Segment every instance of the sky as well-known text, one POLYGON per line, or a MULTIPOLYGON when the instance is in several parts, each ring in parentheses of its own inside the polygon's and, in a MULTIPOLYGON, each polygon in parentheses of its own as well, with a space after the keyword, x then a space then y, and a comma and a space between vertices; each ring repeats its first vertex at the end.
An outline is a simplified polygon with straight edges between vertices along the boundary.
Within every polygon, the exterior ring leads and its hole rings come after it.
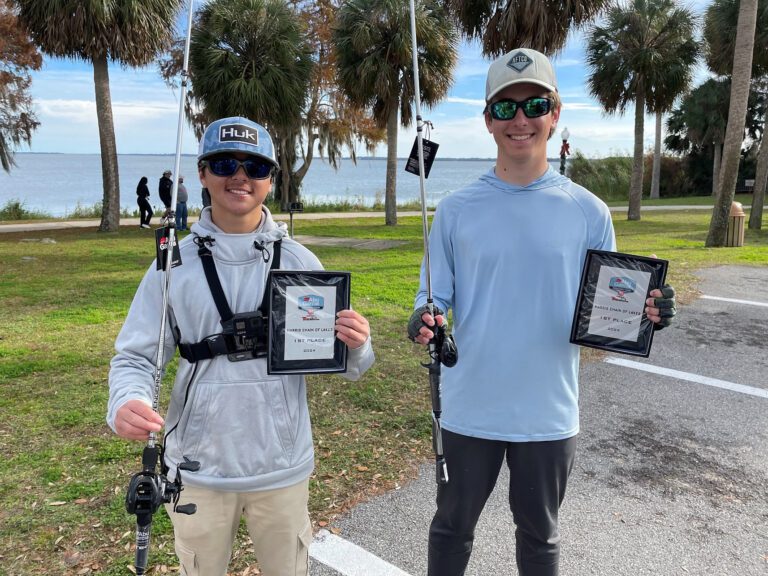
MULTIPOLYGON (((45 57, 42 69, 34 73, 30 91, 40 125, 33 135, 31 147, 20 147, 19 152, 100 153, 92 68, 88 63, 45 57)), ((571 151, 578 150, 590 158, 632 154, 634 137, 634 107, 630 106, 624 116, 606 116, 587 88, 588 69, 585 63, 585 42, 583 32, 571 33, 564 51, 552 59, 563 104, 557 134, 548 142, 548 156, 553 158, 559 155, 562 128, 568 127, 571 151)), ((176 147, 180 90, 167 87, 155 65, 140 69, 124 69, 117 65, 110 65, 110 85, 118 154, 174 154, 176 147)), ((458 66, 454 73, 454 83, 446 99, 433 109, 424 107, 421 115, 435 126, 428 138, 439 144, 437 158, 495 158, 495 144, 485 127, 482 114, 484 104, 485 78, 490 61, 481 56, 479 45, 463 42, 460 48, 458 66)), ((398 140, 398 157, 407 157, 416 136, 416 127, 400 128, 398 140)), ((197 141, 185 122, 181 153, 197 154, 197 141)), ((654 137, 654 117, 645 116, 644 148, 651 149, 654 137)), ((707 1, 699 0, 686 3, 697 13, 701 13, 707 1)), ((700 66, 694 85, 706 78, 706 71, 700 66)), ((386 157, 386 146, 381 144, 374 155, 386 157)), ((185 13, 181 20, 180 30, 185 28, 185 13)), ((367 155, 362 147, 357 154, 367 155)))

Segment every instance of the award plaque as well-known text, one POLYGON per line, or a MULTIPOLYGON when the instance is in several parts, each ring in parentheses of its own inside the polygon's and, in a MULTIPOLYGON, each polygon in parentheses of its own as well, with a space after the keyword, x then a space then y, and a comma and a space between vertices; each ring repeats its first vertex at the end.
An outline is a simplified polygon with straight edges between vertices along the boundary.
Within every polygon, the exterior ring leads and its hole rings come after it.
POLYGON ((663 286, 669 262, 664 260, 627 254, 589 249, 587 253, 583 269, 570 338, 570 343, 631 355, 647 357, 650 353, 654 327, 644 312, 646 300, 650 291, 663 286))
POLYGON ((350 272, 271 270, 268 284, 270 292, 268 355, 268 374, 302 374, 344 372, 347 366, 347 346, 335 336, 336 313, 349 308, 350 292, 350 272))

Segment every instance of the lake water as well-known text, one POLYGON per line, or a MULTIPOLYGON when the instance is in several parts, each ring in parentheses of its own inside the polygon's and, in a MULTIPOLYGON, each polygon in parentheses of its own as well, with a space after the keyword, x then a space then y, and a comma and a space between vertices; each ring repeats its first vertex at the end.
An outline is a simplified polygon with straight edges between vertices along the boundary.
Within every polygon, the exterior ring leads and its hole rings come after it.
MULTIPOLYGON (((19 153, 15 157, 17 165, 9 174, 0 169, 0 207, 12 200, 22 201, 25 209, 44 212, 55 217, 67 216, 78 206, 89 207, 101 201, 103 197, 100 155, 19 153)), ((315 203, 346 201, 371 207, 376 199, 384 199, 386 158, 362 158, 355 164, 349 159, 342 160, 337 172, 328 164, 315 158, 304 180, 301 193, 304 202, 315 203)), ((157 189, 159 179, 165 169, 173 170, 174 155, 118 155, 120 182, 121 206, 130 210, 136 209, 136 187, 141 176, 149 178, 150 200, 154 207, 160 205, 157 189)), ((493 159, 438 159, 434 162, 425 186, 428 205, 436 205, 443 197, 473 181, 495 164, 493 159)), ((397 184, 397 202, 419 200, 419 177, 404 171, 406 159, 400 159, 398 163, 397 184)), ((201 206, 201 188, 197 175, 195 155, 186 155, 181 158, 181 173, 185 178, 191 205, 201 206)), ((558 163, 550 162, 557 169, 558 163)))

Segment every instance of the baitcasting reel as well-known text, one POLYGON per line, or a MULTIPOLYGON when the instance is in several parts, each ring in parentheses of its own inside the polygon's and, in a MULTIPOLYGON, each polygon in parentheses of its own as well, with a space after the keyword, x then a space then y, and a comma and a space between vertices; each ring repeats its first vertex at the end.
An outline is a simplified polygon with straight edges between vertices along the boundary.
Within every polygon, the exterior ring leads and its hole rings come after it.
POLYGON ((436 359, 445 366, 449 368, 455 366, 458 360, 458 350, 453 335, 447 333, 445 326, 436 326, 435 335, 435 349, 436 359))
POLYGON ((174 512, 189 515, 196 513, 197 507, 194 503, 177 505, 182 489, 181 470, 195 472, 200 468, 199 462, 188 460, 185 456, 185 461, 178 465, 176 479, 170 483, 167 478, 168 469, 162 458, 162 448, 156 446, 145 446, 142 457, 143 470, 133 475, 130 481, 125 500, 126 511, 137 516, 135 569, 137 575, 144 575, 148 562, 152 517, 161 505, 173 503, 174 512), (158 462, 162 462, 160 474, 156 472, 158 462))
POLYGON ((161 474, 155 473, 156 465, 162 454, 162 450, 157 447, 145 447, 142 458, 144 470, 134 474, 130 481, 126 496, 125 506, 128 513, 140 516, 154 514, 161 504, 174 503, 174 512, 191 515, 196 512, 196 504, 177 505, 180 493, 183 489, 181 479, 180 470, 195 472, 200 468, 199 462, 191 461, 185 458, 185 462, 179 464, 176 477, 173 482, 169 482, 166 476, 167 468, 163 463, 161 474))

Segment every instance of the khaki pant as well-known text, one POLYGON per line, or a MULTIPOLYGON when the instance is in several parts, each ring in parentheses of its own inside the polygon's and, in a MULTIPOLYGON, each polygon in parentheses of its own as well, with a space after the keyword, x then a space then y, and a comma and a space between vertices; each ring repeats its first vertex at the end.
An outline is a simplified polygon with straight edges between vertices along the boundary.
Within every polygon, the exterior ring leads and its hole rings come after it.
POLYGON ((180 562, 182 576, 225 576, 240 519, 244 514, 261 571, 266 576, 306 576, 308 572, 308 550, 313 535, 308 513, 308 479, 295 485, 280 489, 256 492, 240 493, 223 492, 186 486, 181 495, 180 504, 192 502, 197 505, 197 512, 192 515, 173 513, 171 506, 165 505, 174 526, 175 540, 175 550, 180 562))

